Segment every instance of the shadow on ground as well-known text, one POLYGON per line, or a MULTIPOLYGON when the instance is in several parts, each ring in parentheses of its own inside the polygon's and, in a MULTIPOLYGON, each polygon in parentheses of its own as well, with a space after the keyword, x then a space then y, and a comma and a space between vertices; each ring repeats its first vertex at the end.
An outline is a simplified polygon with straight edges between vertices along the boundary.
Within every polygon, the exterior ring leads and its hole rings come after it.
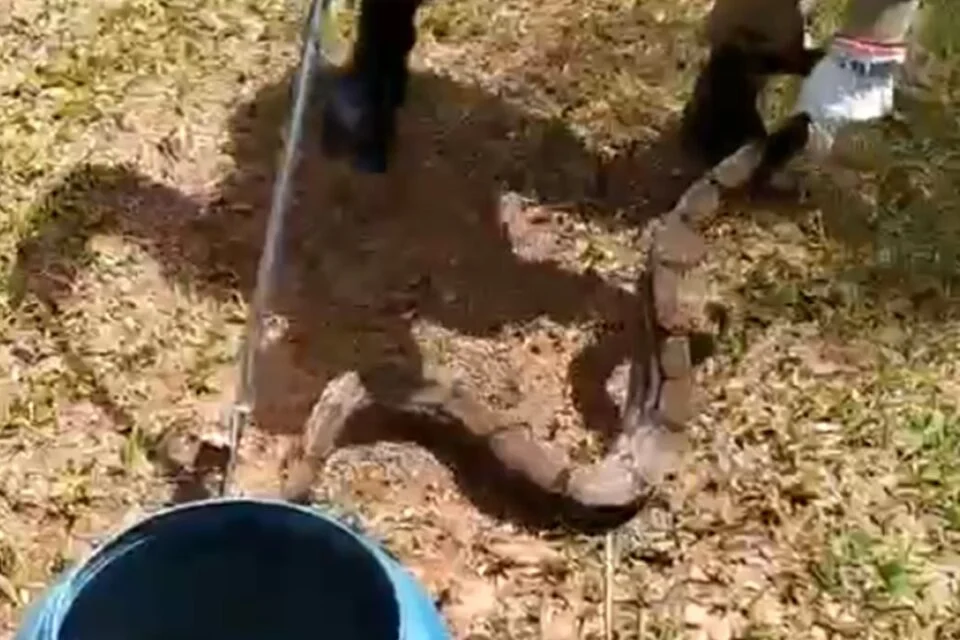
MULTIPOLYGON (((631 315, 634 297, 591 273, 577 274, 551 260, 527 261, 516 255, 502 219, 501 193, 511 189, 551 207, 578 207, 584 215, 601 215, 610 224, 638 223, 672 203, 686 184, 673 137, 609 163, 592 154, 560 123, 535 120, 491 96, 435 75, 416 76, 403 120, 400 148, 394 169, 387 176, 358 176, 319 157, 315 132, 307 142, 295 190, 280 290, 272 308, 289 321, 283 347, 264 355, 258 389, 256 422, 262 429, 279 434, 298 433, 325 382, 343 371, 389 366, 419 377, 423 357, 411 333, 411 322, 419 316, 466 335, 485 336, 500 331, 505 325, 545 316, 563 325, 602 317, 602 344, 620 344, 631 315), (626 202, 641 202, 625 218, 613 215, 626 202)), ((201 204, 122 166, 85 165, 78 167, 38 203, 35 234, 20 247, 14 285, 20 297, 33 296, 47 306, 47 319, 56 330, 58 309, 87 260, 87 243, 93 234, 114 233, 143 244, 162 267, 164 276, 199 294, 223 299, 237 290, 250 294, 262 242, 289 91, 287 82, 267 87, 234 114, 230 126, 235 170, 220 183, 212 201, 201 204)), ((625 352, 602 348, 579 360, 571 377, 581 406, 592 410, 585 423, 609 431, 617 415, 602 385, 625 352)), ((491 492, 490 471, 475 468, 484 456, 457 453, 433 433, 421 442, 459 470, 464 491, 482 508, 502 514, 499 503, 514 490, 491 492)), ((414 438, 431 430, 391 428, 375 437, 414 438)), ((94 398, 109 414, 130 422, 103 391, 94 398)), ((72 367, 84 369, 82 357, 69 357, 72 367)), ((59 346, 70 354, 67 340, 59 346)))
MULTIPOLYGON (((630 149, 608 161, 591 152, 560 122, 534 119, 493 96, 435 75, 418 75, 404 113, 400 147, 395 167, 387 177, 358 176, 318 157, 315 130, 307 143, 296 186, 280 292, 273 308, 290 322, 282 347, 264 356, 255 417, 262 429, 279 434, 298 433, 325 382, 344 371, 390 366, 417 380, 424 363, 411 326, 418 316, 465 335, 490 336, 507 325, 545 316, 562 325, 602 319, 596 339, 575 358, 568 373, 575 404, 589 426, 607 434, 617 426, 617 412, 603 385, 615 366, 624 360, 637 300, 592 273, 576 274, 550 259, 531 261, 519 257, 504 226, 502 194, 511 189, 547 207, 571 209, 611 226, 636 225, 670 207, 700 167, 684 166, 674 132, 668 131, 653 146, 630 149)), ((287 81, 266 88, 234 114, 230 126, 235 170, 221 182, 210 201, 199 203, 123 167, 88 165, 78 167, 38 203, 36 234, 21 246, 15 278, 21 293, 37 297, 47 308, 48 331, 57 332, 57 308, 86 262, 87 240, 95 233, 116 233, 143 243, 160 263, 166 277, 202 295, 220 298, 251 291, 263 236, 288 94, 287 81)), ((392 419, 390 432, 356 434, 363 441, 387 438, 417 440, 457 470, 463 491, 481 508, 499 515, 524 516, 502 502, 527 493, 492 481, 491 460, 452 436, 392 419)), ((94 381, 95 399, 121 425, 131 422, 94 381)), ((90 369, 63 338, 59 344, 73 367, 91 378, 90 369)))

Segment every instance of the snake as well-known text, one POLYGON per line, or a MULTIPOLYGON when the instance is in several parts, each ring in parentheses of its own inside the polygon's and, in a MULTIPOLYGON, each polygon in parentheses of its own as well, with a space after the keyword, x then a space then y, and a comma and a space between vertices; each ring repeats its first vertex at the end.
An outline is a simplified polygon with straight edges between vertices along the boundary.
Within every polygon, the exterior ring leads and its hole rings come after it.
POLYGON ((556 447, 533 436, 527 424, 511 422, 485 406, 454 380, 426 377, 396 385, 405 391, 385 394, 383 380, 376 372, 345 371, 328 382, 312 409, 301 438, 284 464, 281 493, 285 500, 307 502, 328 458, 373 411, 428 418, 428 424, 461 427, 474 442, 480 442, 509 473, 515 474, 578 514, 607 518, 611 513, 630 518, 679 464, 696 411, 695 367, 691 353, 691 337, 711 327, 706 295, 708 281, 704 268, 709 248, 702 233, 720 209, 724 193, 746 186, 763 161, 764 140, 753 140, 712 167, 686 189, 673 208, 650 221, 649 246, 634 283, 638 307, 626 394, 618 432, 600 459, 589 463, 573 463, 556 447))

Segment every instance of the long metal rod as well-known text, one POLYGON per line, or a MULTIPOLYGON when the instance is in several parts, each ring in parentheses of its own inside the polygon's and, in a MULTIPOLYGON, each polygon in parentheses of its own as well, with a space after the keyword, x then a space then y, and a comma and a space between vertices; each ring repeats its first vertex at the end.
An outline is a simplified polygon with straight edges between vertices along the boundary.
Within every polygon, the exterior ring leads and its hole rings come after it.
POLYGON ((274 186, 264 245, 258 266, 257 279, 249 309, 245 336, 240 355, 240 373, 234 400, 228 420, 229 436, 229 455, 220 486, 220 495, 226 495, 231 490, 240 442, 245 428, 249 424, 255 401, 255 381, 256 361, 261 346, 264 321, 277 279, 286 219, 290 203, 294 177, 314 76, 321 52, 318 40, 321 34, 322 18, 331 0, 311 0, 307 22, 308 28, 303 35, 299 68, 294 87, 292 112, 289 121, 289 129, 277 178, 274 186))

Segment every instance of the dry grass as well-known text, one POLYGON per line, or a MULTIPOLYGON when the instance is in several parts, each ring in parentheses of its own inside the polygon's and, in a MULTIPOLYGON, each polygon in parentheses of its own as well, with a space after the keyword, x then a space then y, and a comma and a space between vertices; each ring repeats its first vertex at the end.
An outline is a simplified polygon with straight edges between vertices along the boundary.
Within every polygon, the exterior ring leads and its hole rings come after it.
MULTIPOLYGON (((937 0, 914 83, 901 102, 905 122, 861 134, 860 170, 809 171, 816 198, 778 211, 731 209, 711 231, 715 284, 728 303, 732 322, 700 379, 705 397, 689 467, 619 537, 614 606, 618 638, 954 638, 960 635, 960 319, 956 292, 960 246, 960 78, 956 61, 957 14, 950 0, 937 0)), ((0 634, 10 634, 24 605, 55 573, 84 555, 92 541, 169 498, 171 480, 151 462, 153 445, 167 431, 211 425, 226 395, 258 245, 300 18, 299 8, 278 0, 7 0, 0 7, 0 251, 5 282, 0 311, 0 634)), ((301 186, 299 228, 279 312, 289 328, 268 362, 274 384, 245 448, 241 478, 249 492, 271 492, 278 449, 331 373, 384 358, 454 369, 498 408, 514 412, 579 455, 593 442, 582 428, 583 395, 604 381, 577 373, 588 349, 618 332, 642 215, 662 203, 671 172, 668 133, 702 52, 695 32, 705 1, 444 0, 424 11, 415 83, 398 178, 382 181, 349 178, 314 158, 307 165, 322 177, 301 186), (519 217, 502 219, 497 200, 505 190, 521 191, 531 204, 519 217)), ((338 454, 324 489, 325 499, 361 520, 421 576, 462 638, 601 638, 603 540, 528 531, 475 506, 503 498, 471 492, 436 457, 407 445, 376 445, 338 454)))

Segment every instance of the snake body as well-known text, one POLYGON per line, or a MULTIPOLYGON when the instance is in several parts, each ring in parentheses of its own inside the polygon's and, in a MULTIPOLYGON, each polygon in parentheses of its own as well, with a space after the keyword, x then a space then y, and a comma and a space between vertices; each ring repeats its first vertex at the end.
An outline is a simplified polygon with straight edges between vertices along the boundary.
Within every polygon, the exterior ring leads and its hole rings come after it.
POLYGON ((429 417, 431 421, 460 426, 473 438, 482 442, 507 470, 519 475, 543 491, 587 512, 635 511, 674 464, 683 448, 685 428, 694 416, 694 367, 691 355, 691 335, 710 326, 705 303, 706 279, 703 269, 708 247, 700 232, 720 207, 722 193, 746 185, 762 160, 762 142, 749 143, 713 167, 687 189, 673 209, 654 220, 649 253, 636 285, 640 307, 626 402, 621 417, 621 431, 605 455, 594 464, 576 465, 555 448, 532 437, 526 425, 506 422, 454 382, 435 379, 418 380, 412 391, 385 395, 370 390, 369 375, 349 370, 330 381, 312 410, 302 440, 286 470, 283 495, 288 500, 306 501, 324 463, 364 412, 372 408, 429 417))

